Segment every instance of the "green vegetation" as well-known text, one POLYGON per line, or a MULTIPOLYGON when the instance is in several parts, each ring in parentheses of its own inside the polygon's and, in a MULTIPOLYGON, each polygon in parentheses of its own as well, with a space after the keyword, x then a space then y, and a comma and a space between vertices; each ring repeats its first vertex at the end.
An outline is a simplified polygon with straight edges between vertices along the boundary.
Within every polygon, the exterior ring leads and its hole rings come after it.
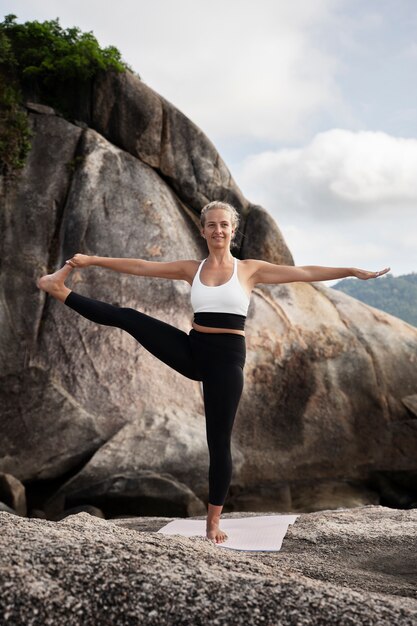
POLYGON ((30 134, 26 112, 22 105, 25 99, 30 99, 47 104, 57 109, 65 116, 71 116, 72 96, 87 91, 90 81, 100 72, 109 70, 123 72, 130 69, 123 61, 118 50, 112 46, 101 49, 92 32, 84 33, 76 27, 64 30, 60 25, 58 19, 41 23, 36 21, 17 24, 15 15, 8 15, 0 25, 0 175, 8 176, 23 166, 30 147, 30 134))
POLYGON ((353 278, 344 279, 335 284, 333 288, 343 292, 363 302, 393 315, 417 327, 417 273, 411 273, 411 274, 395 277, 390 274, 375 280, 364 281, 353 278))
POLYGON ((122 60, 119 52, 113 45, 102 50, 92 32, 84 33, 76 27, 63 30, 58 19, 41 23, 36 21, 19 24, 15 22, 16 16, 8 15, 0 25, 0 30, 8 40, 14 57, 17 71, 20 79, 27 83, 34 81, 48 93, 48 87, 71 78, 79 80, 86 80, 94 76, 99 70, 109 70, 124 71, 129 68, 122 60))
POLYGON ((16 62, 10 42, 4 31, 0 28, 0 175, 6 175, 15 170, 21 168, 24 164, 26 156, 30 148, 30 133, 26 115, 21 106, 22 96, 16 78, 16 62))

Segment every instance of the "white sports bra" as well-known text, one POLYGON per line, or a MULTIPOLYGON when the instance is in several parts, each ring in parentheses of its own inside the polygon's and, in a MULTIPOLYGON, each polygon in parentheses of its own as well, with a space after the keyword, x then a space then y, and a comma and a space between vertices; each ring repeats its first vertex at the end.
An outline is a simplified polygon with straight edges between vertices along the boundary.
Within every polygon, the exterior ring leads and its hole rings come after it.
POLYGON ((234 257, 234 268, 232 276, 226 283, 216 286, 208 286, 203 284, 200 279, 200 274, 202 266, 206 259, 201 262, 192 283, 191 290, 191 303, 195 313, 228 313, 246 316, 248 310, 250 299, 244 290, 238 278, 237 271, 237 258, 234 257))

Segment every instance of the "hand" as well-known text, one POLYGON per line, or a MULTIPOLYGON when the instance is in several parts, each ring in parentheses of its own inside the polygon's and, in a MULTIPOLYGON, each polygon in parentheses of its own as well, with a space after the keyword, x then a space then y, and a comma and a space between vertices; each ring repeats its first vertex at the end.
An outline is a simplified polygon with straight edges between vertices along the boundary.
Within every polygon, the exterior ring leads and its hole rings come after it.
POLYGON ((388 272, 390 270, 390 266, 382 270, 377 272, 373 272, 359 269, 355 268, 352 268, 352 273, 355 277, 363 280, 367 280, 373 278, 377 278, 388 272))
POLYGON ((92 265, 92 257, 88 255, 77 253, 70 259, 66 261, 66 264, 70 265, 72 267, 77 268, 81 268, 86 267, 90 265, 92 265))

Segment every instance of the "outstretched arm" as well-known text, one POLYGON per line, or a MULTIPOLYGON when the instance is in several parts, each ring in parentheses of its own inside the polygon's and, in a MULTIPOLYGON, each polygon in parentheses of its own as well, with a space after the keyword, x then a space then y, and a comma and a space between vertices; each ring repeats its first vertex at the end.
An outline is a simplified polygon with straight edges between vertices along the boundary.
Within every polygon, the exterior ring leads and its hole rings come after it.
POLYGON ((188 281, 193 274, 192 269, 196 261, 186 260, 182 260, 171 262, 154 262, 141 259, 121 258, 112 258, 86 255, 78 253, 65 262, 73 268, 82 268, 90 266, 96 266, 106 268, 120 273, 133 274, 133 275, 185 280, 188 281))
POLYGON ((294 266, 280 265, 258 260, 254 260, 255 268, 252 279, 255 285, 256 283, 276 284, 294 282, 314 282, 338 279, 353 276, 363 280, 375 278, 384 274, 390 270, 389 267, 377 272, 368 271, 355 268, 343 268, 316 266, 294 266))

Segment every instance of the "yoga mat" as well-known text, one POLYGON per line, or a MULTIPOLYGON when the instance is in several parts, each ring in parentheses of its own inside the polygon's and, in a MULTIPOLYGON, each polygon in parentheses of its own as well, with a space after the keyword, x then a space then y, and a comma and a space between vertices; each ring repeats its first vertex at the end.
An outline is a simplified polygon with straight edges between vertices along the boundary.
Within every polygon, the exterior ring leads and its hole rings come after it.
MULTIPOLYGON (((268 515, 266 516, 255 516, 243 518, 221 519, 220 528, 228 535, 228 539, 222 543, 213 544, 221 548, 249 551, 279 551, 281 547, 289 525, 294 523, 299 515, 268 515)), ((181 518, 168 523, 157 532, 167 535, 196 536, 206 537, 206 520, 193 520, 185 518, 181 518)))

